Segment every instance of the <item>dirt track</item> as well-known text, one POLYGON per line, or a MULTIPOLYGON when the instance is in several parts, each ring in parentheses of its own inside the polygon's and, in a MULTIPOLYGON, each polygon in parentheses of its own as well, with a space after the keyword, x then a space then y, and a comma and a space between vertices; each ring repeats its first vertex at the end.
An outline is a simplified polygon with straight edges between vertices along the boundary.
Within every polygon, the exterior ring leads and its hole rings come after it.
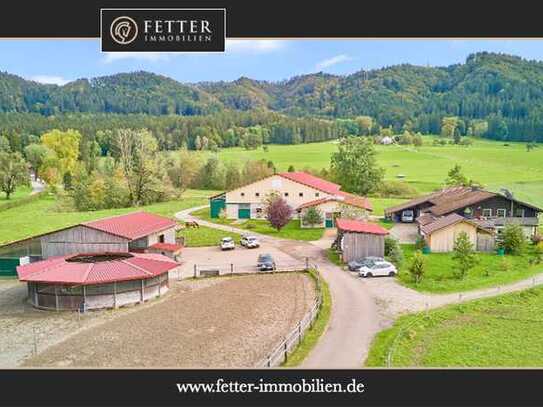
POLYGON ((175 283, 168 295, 158 302, 109 321, 76 334, 26 361, 25 366, 64 367, 171 367, 201 368, 208 367, 253 367, 286 334, 309 309, 314 299, 313 281, 307 275, 288 273, 184 281, 175 283))

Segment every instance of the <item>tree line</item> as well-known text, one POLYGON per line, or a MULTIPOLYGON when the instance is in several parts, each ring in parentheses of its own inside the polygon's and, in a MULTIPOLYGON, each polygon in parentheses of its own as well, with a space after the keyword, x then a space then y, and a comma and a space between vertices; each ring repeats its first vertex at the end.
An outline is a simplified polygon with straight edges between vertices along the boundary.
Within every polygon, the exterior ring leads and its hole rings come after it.
MULTIPOLYGON (((166 77, 146 72, 125 73, 91 79, 81 79, 62 86, 40 84, 6 73, 0 73, 0 113, 34 113, 48 118, 73 114, 89 115, 90 119, 101 113, 126 115, 135 114, 154 116, 203 116, 232 115, 236 112, 247 112, 249 116, 277 113, 297 118, 344 119, 343 125, 349 127, 354 135, 358 117, 371 117, 373 122, 373 134, 377 133, 377 128, 392 128, 395 134, 400 134, 405 129, 426 134, 440 134, 443 130, 443 118, 458 117, 459 135, 472 135, 507 141, 543 141, 543 112, 540 107, 543 99, 543 63, 508 55, 482 52, 470 55, 464 63, 443 67, 428 67, 405 64, 367 71, 360 71, 344 77, 320 73, 300 76, 281 82, 267 82, 241 78, 237 81, 193 84, 184 84, 166 77)), ((317 120, 305 123, 276 116, 277 122, 271 136, 271 142, 291 144, 329 139, 336 129, 321 125, 317 120)))

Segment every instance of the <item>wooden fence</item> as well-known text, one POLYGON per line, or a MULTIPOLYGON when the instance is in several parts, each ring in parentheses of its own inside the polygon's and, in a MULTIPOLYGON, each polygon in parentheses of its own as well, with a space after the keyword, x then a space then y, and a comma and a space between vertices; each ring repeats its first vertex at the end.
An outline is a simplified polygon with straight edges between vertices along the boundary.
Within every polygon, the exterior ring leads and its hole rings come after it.
POLYGON ((271 351, 266 358, 257 363, 256 368, 276 367, 282 364, 288 359, 288 355, 300 344, 306 331, 312 327, 320 312, 323 298, 320 276, 317 265, 310 263, 308 258, 305 262, 282 264, 277 265, 276 269, 272 271, 258 271, 255 266, 238 266, 233 263, 221 264, 198 264, 194 265, 194 278, 201 278, 217 276, 236 275, 262 273, 275 273, 305 271, 308 272, 311 270, 315 273, 316 285, 316 297, 310 309, 296 325, 271 351))
POLYGON ((295 328, 286 335, 284 339, 279 342, 272 350, 267 357, 259 362, 255 367, 258 368, 270 368, 279 366, 287 361, 289 355, 302 341, 306 331, 312 328, 315 320, 318 316, 322 305, 323 297, 319 271, 315 264, 310 268, 316 272, 316 282, 317 294, 314 302, 311 308, 300 321, 296 324, 295 328))
POLYGON ((256 266, 248 265, 238 265, 234 263, 208 264, 194 264, 193 269, 193 277, 198 278, 230 275, 243 274, 275 272, 277 273, 284 272, 307 271, 316 267, 309 262, 307 258, 305 262, 287 263, 281 263, 277 265, 275 270, 260 271, 256 266))

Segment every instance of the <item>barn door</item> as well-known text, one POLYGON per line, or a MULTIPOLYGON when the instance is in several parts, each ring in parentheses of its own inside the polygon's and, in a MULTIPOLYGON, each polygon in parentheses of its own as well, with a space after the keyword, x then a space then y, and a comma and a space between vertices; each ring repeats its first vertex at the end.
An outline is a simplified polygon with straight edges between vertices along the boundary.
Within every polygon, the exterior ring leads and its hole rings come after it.
POLYGON ((481 233, 477 233, 477 245, 476 250, 482 252, 490 252, 494 250, 495 246, 495 240, 493 236, 489 234, 481 233))

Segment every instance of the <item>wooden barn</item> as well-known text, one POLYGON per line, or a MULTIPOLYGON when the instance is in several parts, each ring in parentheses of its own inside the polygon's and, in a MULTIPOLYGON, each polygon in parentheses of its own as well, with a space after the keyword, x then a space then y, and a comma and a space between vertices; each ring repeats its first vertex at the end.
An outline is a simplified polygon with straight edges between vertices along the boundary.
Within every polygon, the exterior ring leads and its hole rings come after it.
POLYGON ((157 243, 165 243, 176 246, 176 222, 169 218, 145 212, 134 212, 129 214, 110 217, 84 223, 46 234, 40 237, 42 257, 44 259, 55 256, 63 256, 76 253, 129 252, 144 252, 157 243))
POLYGON ((338 232, 335 245, 342 252, 342 261, 347 262, 371 256, 384 257, 384 237, 389 234, 388 230, 374 223, 348 219, 337 219, 336 222, 338 232))

